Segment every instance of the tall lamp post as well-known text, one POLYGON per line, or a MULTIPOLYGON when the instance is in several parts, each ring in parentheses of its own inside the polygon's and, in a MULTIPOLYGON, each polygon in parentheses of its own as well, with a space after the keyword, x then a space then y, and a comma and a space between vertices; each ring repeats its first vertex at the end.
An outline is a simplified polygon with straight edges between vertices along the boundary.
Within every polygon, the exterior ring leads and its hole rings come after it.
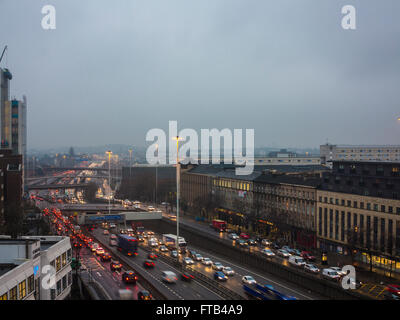
POLYGON ((108 204, 109 211, 109 215, 111 211, 111 202, 110 204, 111 196, 111 177, 110 164, 112 151, 107 151, 106 154, 108 154, 108 159, 109 175, 108 183, 109 185, 109 206, 108 204))
POLYGON ((177 259, 179 262, 179 207, 180 187, 180 173, 179 154, 179 141, 183 141, 183 138, 177 136, 172 139, 176 141, 177 145, 176 164, 176 172, 177 188, 177 192, 176 196, 177 206, 176 214, 177 226, 177 239, 176 243, 177 253, 177 259))
POLYGON ((132 160, 132 155, 133 149, 129 149, 130 159, 130 164, 129 162, 130 168, 130 174, 129 179, 131 179, 131 174, 132 160))
MULTIPOLYGON (((158 178, 158 162, 157 160, 156 167, 156 178, 155 193, 155 203, 157 206, 157 200, 158 178)), ((158 159, 158 155, 159 149, 158 144, 156 144, 157 156, 158 159)))

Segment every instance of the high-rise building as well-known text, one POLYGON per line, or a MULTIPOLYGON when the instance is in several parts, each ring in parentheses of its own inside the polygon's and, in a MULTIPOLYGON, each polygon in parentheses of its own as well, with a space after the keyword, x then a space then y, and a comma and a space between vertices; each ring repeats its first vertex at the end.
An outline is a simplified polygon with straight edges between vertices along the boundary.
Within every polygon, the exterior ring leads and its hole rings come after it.
POLYGON ((2 137, 2 147, 12 149, 13 154, 22 154, 25 161, 26 157, 26 98, 24 95, 22 101, 14 99, 10 101, 5 101, 5 113, 4 111, 5 118, 2 122, 4 135, 2 137))
POLYGON ((9 83, 12 78, 12 75, 9 70, 4 68, 4 69, 0 68, 0 107, 1 129, 1 148, 6 147, 7 149, 5 138, 4 140, 5 134, 5 121, 7 118, 5 114, 6 108, 6 102, 9 101, 10 86, 9 83))

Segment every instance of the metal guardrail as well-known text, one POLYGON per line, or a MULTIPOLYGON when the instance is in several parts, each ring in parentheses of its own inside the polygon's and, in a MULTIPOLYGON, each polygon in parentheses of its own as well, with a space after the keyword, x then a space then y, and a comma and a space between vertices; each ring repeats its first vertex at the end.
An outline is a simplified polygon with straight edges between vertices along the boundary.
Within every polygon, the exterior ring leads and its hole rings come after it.
POLYGON ((89 236, 95 240, 103 246, 103 248, 107 248, 109 252, 118 257, 118 260, 122 261, 125 264, 129 266, 129 268, 133 270, 140 278, 140 282, 143 287, 147 290, 151 292, 153 296, 156 300, 167 300, 167 297, 163 294, 152 284, 135 269, 132 265, 128 258, 117 252, 113 252, 111 248, 106 244, 99 240, 95 235, 91 234, 89 236))
MULTIPOLYGON (((229 300, 247 300, 243 296, 221 285, 202 273, 195 270, 189 266, 184 266, 179 262, 175 259, 167 256, 163 254, 159 254, 158 257, 165 262, 182 270, 187 270, 191 272, 195 276, 194 280, 199 282, 219 295, 229 300)), ((148 252, 154 251, 148 246, 140 245, 141 248, 148 252)))

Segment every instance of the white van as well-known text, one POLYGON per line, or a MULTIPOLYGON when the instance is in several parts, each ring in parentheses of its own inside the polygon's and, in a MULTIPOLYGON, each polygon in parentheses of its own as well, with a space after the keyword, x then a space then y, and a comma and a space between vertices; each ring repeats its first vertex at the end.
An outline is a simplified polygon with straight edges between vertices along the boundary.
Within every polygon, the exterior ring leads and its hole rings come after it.
POLYGON ((335 270, 328 268, 324 269, 323 268, 322 276, 323 278, 334 281, 339 281, 341 277, 335 270))
POLYGON ((302 257, 298 256, 290 256, 289 259, 289 263, 291 264, 299 267, 303 267, 306 263, 304 259, 302 257))

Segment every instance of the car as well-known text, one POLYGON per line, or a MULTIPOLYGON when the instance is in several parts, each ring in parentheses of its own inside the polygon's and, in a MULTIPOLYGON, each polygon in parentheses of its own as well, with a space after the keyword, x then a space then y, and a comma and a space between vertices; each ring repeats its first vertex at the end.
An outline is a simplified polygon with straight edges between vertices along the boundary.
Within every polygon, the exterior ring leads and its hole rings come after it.
POLYGON ((202 255, 197 253, 194 258, 194 260, 198 261, 202 261, 203 259, 203 257, 201 256, 202 255))
POLYGON ((224 266, 219 262, 215 262, 212 264, 212 268, 215 270, 221 271, 222 270, 224 266))
POLYGON ((185 257, 183 258, 183 262, 185 265, 189 265, 194 264, 194 261, 189 257, 185 257))
POLYGON ((147 259, 143 262, 143 266, 146 268, 154 268, 155 264, 152 260, 148 259, 147 259))
POLYGON ((110 264, 110 270, 113 271, 120 271, 122 267, 122 264, 117 260, 112 260, 110 264))
POLYGON ((304 259, 302 257, 298 256, 290 256, 289 259, 289 263, 295 266, 299 267, 303 267, 306 263, 304 259))
POLYGON ((239 236, 235 233, 230 233, 229 235, 228 233, 228 238, 233 239, 231 240, 235 240, 239 239, 239 236))
POLYGON ((262 245, 265 246, 270 246, 272 243, 267 239, 262 239, 261 242, 262 245))
POLYGON ((137 235, 137 238, 139 242, 144 242, 144 237, 141 235, 137 235))
POLYGON ((253 239, 248 239, 247 242, 250 246, 253 246, 257 244, 257 242, 253 239))
POLYGON ((151 235, 152 235, 156 234, 152 231, 150 230, 146 232, 148 233, 146 234, 151 235))
POLYGON ((169 283, 175 283, 177 281, 177 277, 175 273, 171 271, 162 271, 162 280, 169 283))
POLYGON ((152 296, 149 291, 145 290, 142 290, 138 292, 137 296, 137 300, 152 300, 152 296))
POLYGON ((197 252, 193 250, 189 250, 189 255, 188 253, 189 257, 194 258, 197 253, 197 252))
POLYGON ((273 242, 270 246, 271 247, 275 250, 279 250, 280 248, 280 246, 276 243, 273 242))
POLYGON ((335 270, 340 276, 344 276, 348 273, 347 272, 342 270, 342 268, 338 267, 330 267, 330 269, 335 270))
POLYGON ((149 240, 148 243, 150 247, 157 247, 158 246, 158 242, 153 240, 149 240))
POLYGON ((172 256, 170 257, 177 258, 178 256, 178 254, 176 250, 172 250, 170 254, 172 256))
POLYGON ((257 283, 255 279, 251 276, 250 275, 246 275, 242 277, 242 282, 246 284, 255 284, 257 283))
POLYGON ((111 259, 111 255, 108 253, 103 253, 101 256, 101 261, 106 262, 106 261, 110 261, 111 259))
POLYGON ((292 254, 297 256, 301 256, 301 251, 297 249, 292 249, 292 253, 291 251, 292 254))
POLYGON ((223 267, 222 271, 225 275, 229 276, 233 276, 235 273, 235 272, 231 267, 227 266, 225 267, 223 267))
POLYGON ((385 291, 392 294, 396 295, 400 297, 400 285, 394 284, 389 284, 385 287, 385 291))
POLYGON ((159 249, 161 252, 165 252, 169 251, 167 247, 165 245, 161 245, 159 248, 159 249))
POLYGON ((335 281, 339 281, 341 277, 337 272, 337 271, 330 268, 324 268, 322 272, 322 277, 329 280, 335 281))
POLYGON ((98 247, 96 250, 96 255, 100 256, 101 255, 105 253, 104 249, 102 247, 98 247))
POLYGON ((109 232, 106 228, 103 232, 104 235, 109 235, 109 232))
POLYGON ((275 256, 275 254, 272 250, 265 248, 261 250, 261 253, 269 257, 275 256))
POLYGON ((191 274, 187 272, 183 272, 181 275, 181 279, 184 281, 190 282, 190 281, 194 279, 194 276, 191 274))
POLYGON ((248 245, 249 244, 245 241, 241 239, 239 241, 238 239, 236 243, 238 243, 236 244, 243 247, 247 247, 248 245))
POLYGON ((292 255, 290 253, 283 249, 279 249, 278 251, 277 249, 277 255, 278 255, 284 258, 288 258, 292 255))
POLYGON ((147 232, 143 232, 142 235, 144 238, 148 238, 148 233, 147 232))
POLYGON ((281 248, 287 252, 292 255, 293 253, 294 255, 294 249, 293 249, 288 246, 284 246, 281 248))
POLYGON ((136 274, 131 270, 127 270, 129 271, 125 271, 122 275, 122 279, 124 283, 132 283, 136 284, 138 278, 136 274))
POLYGON ((246 240, 250 238, 250 236, 249 235, 245 233, 242 233, 238 236, 242 239, 246 239, 246 240))
POLYGON ((90 246, 90 248, 92 252, 96 252, 97 248, 99 247, 98 243, 92 243, 90 246))
POLYGON ((216 280, 223 281, 227 281, 228 278, 227 277, 222 271, 216 271, 214 274, 214 279, 216 280))
POLYGON ((155 260, 159 257, 155 254, 156 253, 151 252, 148 254, 148 259, 155 260))
POLYGON ((308 261, 312 262, 316 260, 315 256, 311 255, 311 253, 307 251, 302 251, 300 255, 303 258, 307 261, 308 261))
POLYGON ((200 262, 204 265, 208 265, 206 266, 211 265, 212 265, 213 261, 212 263, 211 259, 206 257, 207 258, 202 258, 204 259, 200 262))
POLYGON ((311 273, 318 274, 320 271, 320 269, 316 266, 313 264, 307 264, 307 262, 304 266, 304 270, 311 273))

